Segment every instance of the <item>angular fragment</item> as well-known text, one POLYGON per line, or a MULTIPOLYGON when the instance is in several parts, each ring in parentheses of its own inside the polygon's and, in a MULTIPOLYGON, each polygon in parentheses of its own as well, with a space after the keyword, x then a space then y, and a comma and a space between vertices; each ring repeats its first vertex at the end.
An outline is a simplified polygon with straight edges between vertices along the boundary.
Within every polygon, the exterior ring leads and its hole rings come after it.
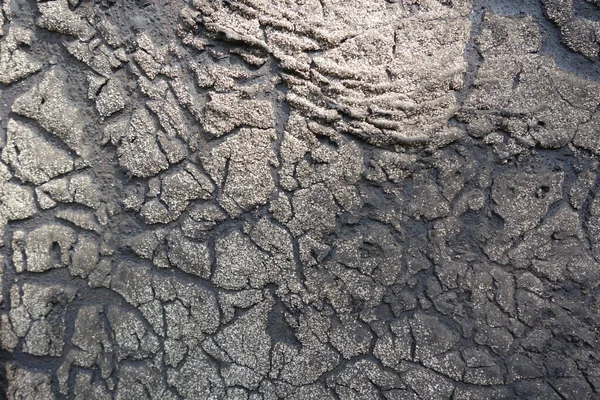
POLYGON ((369 329, 357 321, 342 315, 340 318, 343 323, 334 325, 331 332, 331 342, 334 347, 339 350, 344 358, 349 359, 367 353, 369 351, 373 337, 369 329))
MULTIPOLYGON (((5 38, 0 43, 0 84, 7 85, 19 81, 41 70, 43 64, 37 60, 30 54, 20 48, 20 45, 31 45, 33 38, 33 32, 18 26, 15 24, 11 24, 9 31, 5 38)), ((0 12, 0 21, 4 20, 0 12)))
POLYGON ((117 267, 115 273, 111 279, 111 288, 124 297, 127 302, 135 306, 139 306, 152 300, 154 295, 151 283, 151 273, 148 267, 136 265, 130 262, 122 262, 117 267))
POLYGON ((186 209, 191 200, 200 199, 206 200, 212 197, 211 194, 214 190, 214 187, 207 176, 200 171, 193 165, 188 165, 187 168, 190 172, 183 169, 178 170, 162 177, 162 182, 161 199, 169 208, 172 213, 178 215, 186 209))
POLYGON ((203 126, 205 130, 213 135, 218 137, 230 132, 242 125, 265 129, 273 128, 275 124, 275 119, 273 106, 270 101, 246 99, 237 93, 224 94, 216 93, 211 95, 211 99, 207 104, 205 117, 203 126))
POLYGON ((391 332, 386 332, 377 340, 373 349, 373 355, 379 359, 387 367, 393 368, 398 366, 402 360, 410 360, 412 356, 413 339, 411 333, 411 327, 406 319, 401 319, 391 323, 391 332))
POLYGON ((56 218, 64 220, 69 222, 76 226, 86 230, 98 233, 100 232, 100 227, 97 222, 93 214, 88 211, 74 210, 60 210, 55 213, 56 218))
POLYGON ((384 369, 371 360, 362 359, 364 360, 351 361, 338 371, 336 371, 327 378, 327 386, 333 388, 340 398, 378 398, 379 391, 385 391, 400 387, 405 387, 399 378, 395 373, 384 369))
POLYGON ((16 220, 29 218, 35 214, 37 209, 32 191, 29 188, 9 182, 0 182, 0 227, 2 224, 2 220, 16 220))
POLYGON ((155 334, 149 330, 142 318, 131 310, 114 306, 109 306, 107 312, 107 318, 113 332, 117 346, 117 359, 121 360, 126 358, 135 359, 142 359, 150 357, 158 351, 159 343, 155 334))
POLYGON ((128 123, 117 125, 113 125, 120 137, 120 145, 117 152, 121 166, 136 176, 144 178, 153 176, 163 170, 168 168, 169 164, 163 152, 161 151, 156 139, 156 134, 157 130, 153 120, 149 113, 146 109, 141 108, 134 110, 128 123))
POLYGON ((218 184, 222 182, 223 186, 219 201, 222 207, 232 216, 237 216, 243 212, 248 211, 258 206, 266 204, 275 187, 275 183, 271 170, 271 166, 277 166, 278 162, 273 147, 273 142, 276 138, 276 132, 272 130, 242 128, 238 133, 229 137, 219 145, 214 148, 204 161, 204 165, 207 171, 218 184))
POLYGON ((305 189, 296 191, 292 200, 292 204, 294 215, 292 221, 288 224, 294 236, 298 236, 305 232, 326 232, 334 228, 338 209, 331 193, 323 184, 317 184, 305 189))
POLYGON ((107 117, 124 108, 126 104, 123 91, 116 79, 110 79, 100 91, 100 92, 96 99, 96 107, 100 115, 104 117, 107 117))
POLYGON ((600 131, 600 113, 595 112, 590 120, 579 126, 573 139, 573 142, 576 146, 593 151, 596 154, 600 154, 600 136, 598 132, 600 131))
POLYGON ((101 381, 97 380, 93 382, 93 373, 85 371, 77 372, 75 380, 74 391, 76 398, 80 398, 102 400, 110 400, 111 396, 101 381))
POLYGON ((38 202, 43 209, 48 209, 54 207, 59 203, 75 203, 83 205, 93 209, 99 209, 101 202, 99 189, 94 183, 92 176, 86 173, 82 173, 67 177, 54 179, 36 188, 35 190, 38 202))
POLYGON ((145 31, 136 38, 138 49, 133 54, 133 58, 144 71, 150 79, 154 79, 158 74, 162 72, 162 66, 164 62, 164 52, 162 48, 158 46, 157 47, 151 38, 145 31))
POLYGON ((251 242, 249 238, 238 231, 234 231, 225 237, 218 239, 215 244, 216 262, 215 272, 212 278, 213 283, 217 286, 226 289, 241 289, 249 286, 253 288, 261 288, 272 280, 275 272, 274 266, 270 264, 266 255, 255 245, 251 242))
POLYGON ((224 398, 225 392, 222 379, 219 373, 217 366, 213 364, 208 356, 199 350, 196 350, 186 358, 179 368, 169 368, 167 371, 167 381, 171 387, 173 387, 181 397, 186 398, 208 399, 213 398, 224 398))
POLYGON ((59 175, 69 172, 73 169, 73 160, 69 153, 46 140, 41 133, 36 131, 32 128, 18 121, 11 119, 8 124, 7 131, 7 144, 2 151, 2 160, 11 166, 15 172, 15 176, 25 182, 29 182, 39 185, 59 175))
MULTIPOLYGON (((114 398, 118 400, 135 399, 166 400, 176 400, 178 398, 162 379, 160 368, 156 367, 151 360, 145 360, 134 364, 125 364, 120 370, 118 384, 116 385, 114 398), (146 394, 151 392, 151 396, 146 394)), ((195 380, 190 380, 195 383, 195 380)))
POLYGON ((23 352, 39 356, 61 356, 65 342, 66 324, 66 309, 69 303, 73 301, 77 291, 74 287, 68 286, 33 284, 25 283, 22 287, 22 296, 11 290, 11 300, 15 306, 10 311, 11 322, 18 336, 24 338, 23 352))
POLYGON ((148 107, 158 118, 160 125, 171 138, 178 136, 184 140, 188 140, 190 135, 190 130, 191 130, 186 121, 184 113, 172 92, 168 89, 165 93, 146 103, 148 107))
POLYGON ((416 341, 415 356, 416 359, 427 359, 447 351, 458 341, 459 337, 458 333, 454 331, 437 318, 421 314, 417 314, 414 318, 409 321, 416 341))
POLYGON ((269 369, 269 354, 271 345, 271 341, 266 331, 267 323, 267 317, 270 305, 267 301, 255 306, 230 325, 223 329, 215 338, 220 347, 230 355, 235 363, 250 369, 260 376, 265 376, 269 369))
POLYGON ((141 209, 140 214, 144 219, 147 224, 154 224, 161 223, 165 224, 177 219, 178 215, 174 215, 170 213, 165 205, 157 199, 151 199, 144 204, 141 209))
POLYGON ((432 371, 418 366, 409 369, 403 376, 403 380, 418 394, 420 398, 434 398, 445 399, 450 398, 456 385, 450 380, 432 371))
POLYGON ((63 267, 68 265, 70 261, 69 256, 70 249, 75 241, 76 236, 74 231, 70 228, 60 225, 44 225, 30 232, 27 236, 25 252, 27 259, 27 271, 34 272, 43 272, 49 269, 63 267), (58 245, 58 252, 55 252, 55 245, 58 245))
MULTIPOLYGON (((41 82, 17 98, 12 105, 12 111, 18 114, 36 121, 45 129, 59 138, 79 155, 85 158, 87 152, 82 143, 84 124, 76 107, 69 98, 67 92, 65 72, 60 70, 57 66, 46 73, 41 82)), ((47 4, 52 2, 40 3, 47 4)))
POLYGON ((211 269, 211 256, 208 248, 205 243, 198 243, 185 238, 177 229, 168 236, 167 241, 169 246, 168 255, 171 263, 185 272, 207 279, 210 277, 211 269))
POLYGON ((71 176, 69 183, 69 191, 73 197, 73 202, 84 205, 93 209, 97 209, 100 205, 100 200, 101 194, 94 182, 94 178, 90 174, 83 173, 71 176))
POLYGON ((99 261, 99 246, 97 241, 92 236, 84 235, 79 235, 71 256, 71 264, 69 267, 71 275, 87 278, 90 273, 95 269, 99 261))
POLYGON ((85 19, 85 18, 70 10, 68 0, 52 0, 38 3, 38 9, 41 15, 37 20, 37 25, 48 30, 68 35, 74 36, 84 41, 88 41, 94 35, 95 31, 91 25, 85 19))
POLYGON ((7 395, 9 399, 38 400, 55 400, 56 398, 52 390, 52 375, 41 372, 37 372, 19 367, 16 363, 11 363, 6 367, 7 377, 9 383, 7 395))
POLYGON ((43 209, 51 208, 57 205, 57 202, 69 203, 73 201, 73 197, 69 189, 69 179, 65 177, 66 178, 59 178, 46 183, 42 185, 35 190, 38 201, 43 209))

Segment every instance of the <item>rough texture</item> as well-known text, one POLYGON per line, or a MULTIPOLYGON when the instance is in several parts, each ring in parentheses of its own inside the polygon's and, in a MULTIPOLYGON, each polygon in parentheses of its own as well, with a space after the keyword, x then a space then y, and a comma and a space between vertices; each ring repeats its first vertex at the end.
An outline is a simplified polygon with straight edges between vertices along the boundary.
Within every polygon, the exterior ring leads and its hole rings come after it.
POLYGON ((230 1, 0 0, 0 399, 133 399, 348 400, 377 399, 595 399, 600 397, 600 139, 600 1, 406 0, 250 0, 230 1))

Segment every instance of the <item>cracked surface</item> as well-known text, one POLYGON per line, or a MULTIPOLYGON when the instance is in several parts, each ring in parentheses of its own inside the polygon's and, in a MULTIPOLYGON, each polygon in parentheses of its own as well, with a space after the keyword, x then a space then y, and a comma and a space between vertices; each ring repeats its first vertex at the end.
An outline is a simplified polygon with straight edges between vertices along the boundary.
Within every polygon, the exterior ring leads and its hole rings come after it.
POLYGON ((248 0, 232 1, 0 0, 0 399, 282 399, 594 399, 600 397, 600 177, 599 1, 407 0, 248 0))

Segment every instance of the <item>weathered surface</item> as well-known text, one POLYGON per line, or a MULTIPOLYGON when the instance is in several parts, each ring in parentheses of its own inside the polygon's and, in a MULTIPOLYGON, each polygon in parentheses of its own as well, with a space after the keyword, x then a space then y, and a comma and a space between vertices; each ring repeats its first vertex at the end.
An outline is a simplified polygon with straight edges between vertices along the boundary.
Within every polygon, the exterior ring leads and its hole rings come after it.
POLYGON ((0 398, 17 399, 457 399, 594 399, 600 397, 600 177, 599 1, 403 0, 320 1, 242 0, 138 1, 0 0, 0 398))

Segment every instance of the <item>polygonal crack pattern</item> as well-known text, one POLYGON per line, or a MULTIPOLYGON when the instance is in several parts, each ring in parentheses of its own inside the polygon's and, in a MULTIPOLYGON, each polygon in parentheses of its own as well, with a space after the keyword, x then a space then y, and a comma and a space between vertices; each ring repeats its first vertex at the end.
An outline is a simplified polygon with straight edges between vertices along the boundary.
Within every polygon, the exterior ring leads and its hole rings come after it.
POLYGON ((600 82, 589 71, 598 67, 598 1, 532 1, 529 8, 501 0, 301 0, 193 0, 177 2, 161 0, 0 0, 0 397, 17 400, 74 399, 295 399, 594 399, 600 397, 600 177, 600 82))

